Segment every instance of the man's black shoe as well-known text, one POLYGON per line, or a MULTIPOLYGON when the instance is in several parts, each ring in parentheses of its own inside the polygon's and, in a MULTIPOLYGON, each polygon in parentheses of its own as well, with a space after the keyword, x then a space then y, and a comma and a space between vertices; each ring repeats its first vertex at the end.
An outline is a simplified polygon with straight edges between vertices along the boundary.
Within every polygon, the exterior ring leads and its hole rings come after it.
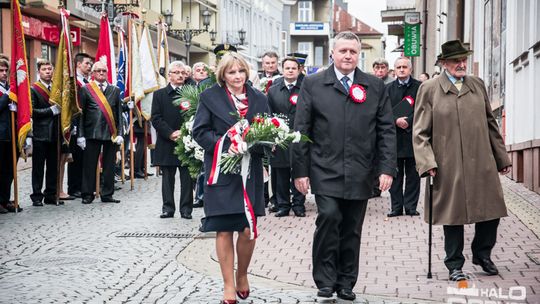
POLYGON ((192 215, 188 214, 181 214, 181 218, 188 219, 192 219, 192 215))
POLYGON ((120 200, 112 198, 113 197, 108 198, 110 197, 106 198, 102 197, 101 200, 102 203, 120 203, 120 200))
POLYGON ((289 214, 289 210, 278 210, 280 211, 276 212, 275 217, 281 217, 288 216, 289 214))
POLYGON ((352 301, 356 299, 356 295, 351 289, 345 288, 343 288, 339 290, 338 289, 337 294, 338 298, 345 300, 347 300, 352 301))
POLYGON ((387 217, 392 217, 401 216, 402 214, 402 212, 393 211, 389 213, 388 212, 387 217))
POLYGON ((270 206, 268 210, 270 212, 277 212, 279 210, 277 206, 274 204, 270 204, 270 206))
POLYGON ((31 204, 34 206, 43 206, 43 203, 40 201, 35 201, 31 204))
POLYGON ((153 176, 154 174, 149 172, 148 171, 147 176, 153 176))
POLYGON ((134 176, 134 178, 141 179, 143 179, 145 177, 143 173, 135 173, 134 176))
POLYGON ((463 273, 461 269, 454 269, 449 271, 449 280, 452 281, 460 281, 467 280, 468 278, 468 276, 463 273))
POLYGON ((484 272, 491 276, 492 275, 497 275, 499 272, 497 268, 494 264, 492 260, 488 258, 481 259, 477 258, 473 258, 472 263, 475 265, 480 265, 482 268, 484 272))
POLYGON ((83 198, 82 200, 82 204, 91 204, 93 201, 93 199, 91 198, 83 198))
POLYGON ((204 206, 204 204, 203 200, 195 200, 197 201, 193 204, 193 208, 200 208, 204 206))
POLYGON ((120 190, 123 188, 119 186, 117 186, 115 184, 114 189, 116 191, 120 190))
POLYGON ((20 207, 20 204, 16 210, 14 201, 10 201, 9 203, 5 204, 1 204, 0 206, 2 207, 9 212, 15 213, 13 212, 19 212, 23 211, 23 208, 20 207))
POLYGON ((44 204, 49 205, 57 205, 58 202, 58 206, 59 205, 64 205, 64 201, 59 200, 57 203, 57 201, 53 200, 44 200, 44 204))
POLYGON ((329 287, 322 287, 324 288, 320 288, 317 293, 317 296, 323 298, 330 298, 332 297, 334 292, 333 288, 329 287))
POLYGON ((294 213, 296 217, 304 217, 306 216, 305 211, 299 210, 293 210, 294 213))
POLYGON ((406 215, 413 216, 418 216, 421 214, 417 211, 412 211, 414 212, 406 212, 406 215))
POLYGON ((80 191, 77 191, 72 193, 67 193, 70 195, 76 198, 81 198, 82 196, 80 191))
POLYGON ((163 212, 160 216, 160 218, 170 218, 174 217, 174 214, 173 213, 163 212))

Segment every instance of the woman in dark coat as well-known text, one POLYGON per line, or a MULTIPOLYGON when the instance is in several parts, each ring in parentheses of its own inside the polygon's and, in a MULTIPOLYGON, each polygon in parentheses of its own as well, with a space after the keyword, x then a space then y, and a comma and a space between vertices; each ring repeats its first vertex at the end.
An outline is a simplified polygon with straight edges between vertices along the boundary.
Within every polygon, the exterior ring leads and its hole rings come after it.
MULTIPOLYGON (((206 183, 204 191, 205 202, 204 209, 206 217, 202 221, 201 231, 216 231, 216 249, 224 282, 224 290, 223 303, 237 303, 236 295, 242 299, 248 298, 249 292, 249 285, 247 277, 247 270, 255 245, 255 239, 249 238, 256 230, 256 217, 264 215, 263 178, 262 154, 255 149, 251 149, 251 158, 250 169, 245 188, 249 200, 244 201, 244 194, 242 180, 240 174, 226 174, 220 173, 217 182, 206 183), (233 232, 238 231, 236 250, 238 257, 238 264, 235 281, 234 270, 234 253, 233 232)), ((194 138, 205 151, 204 165, 206 182, 212 174, 214 151, 218 140, 223 137, 223 145, 222 152, 238 154, 238 151, 225 134, 232 127, 237 123, 239 117, 235 113, 251 122, 256 115, 269 112, 267 101, 264 95, 246 84, 249 74, 249 68, 247 63, 239 54, 231 53, 224 56, 217 67, 216 78, 219 83, 201 93, 200 101, 194 121, 193 132, 194 138)))

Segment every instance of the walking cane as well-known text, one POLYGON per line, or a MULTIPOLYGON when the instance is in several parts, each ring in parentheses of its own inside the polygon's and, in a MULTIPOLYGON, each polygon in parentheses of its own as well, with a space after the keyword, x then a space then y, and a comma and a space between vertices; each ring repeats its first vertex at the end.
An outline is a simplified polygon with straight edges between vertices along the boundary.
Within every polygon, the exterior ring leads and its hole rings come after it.
POLYGON ((427 180, 429 184, 429 223, 428 250, 428 268, 427 277, 428 279, 432 279, 432 274, 431 270, 432 258, 431 260, 432 254, 432 233, 433 211, 433 178, 432 176, 428 176, 427 180))

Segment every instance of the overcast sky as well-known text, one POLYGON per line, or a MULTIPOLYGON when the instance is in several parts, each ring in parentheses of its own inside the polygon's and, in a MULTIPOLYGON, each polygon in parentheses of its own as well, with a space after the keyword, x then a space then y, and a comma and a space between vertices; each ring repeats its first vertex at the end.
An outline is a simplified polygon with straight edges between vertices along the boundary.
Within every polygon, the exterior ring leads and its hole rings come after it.
MULTIPOLYGON (((381 22, 381 11, 386 9, 386 1, 382 0, 345 0, 348 4, 348 9, 349 13, 368 25, 374 28, 386 36, 387 32, 387 24, 381 22)), ((397 47, 397 37, 393 36, 387 37, 386 57, 392 67, 393 65, 393 61, 399 57, 399 53, 388 53, 397 47)))

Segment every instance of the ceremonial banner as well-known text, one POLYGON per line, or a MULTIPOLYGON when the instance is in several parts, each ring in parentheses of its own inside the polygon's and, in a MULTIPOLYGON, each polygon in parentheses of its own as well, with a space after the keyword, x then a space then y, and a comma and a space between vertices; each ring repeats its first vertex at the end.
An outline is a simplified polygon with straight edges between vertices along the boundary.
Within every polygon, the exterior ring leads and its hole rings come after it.
POLYGON ((110 84, 116 84, 116 60, 115 56, 113 40, 112 31, 111 31, 107 14, 103 14, 101 17, 100 27, 100 31, 97 50, 95 60, 103 62, 108 68, 107 79, 110 84))
POLYGON ((159 84, 161 88, 165 87, 167 84, 168 71, 169 61, 169 55, 167 35, 167 24, 160 20, 157 25, 158 35, 158 52, 157 56, 159 76, 159 84))
POLYGON ((131 34, 131 62, 131 83, 130 92, 132 97, 134 97, 134 101, 137 103, 145 96, 144 92, 141 65, 141 61, 139 51, 138 35, 136 27, 134 23, 132 23, 131 34))
POLYGON ((71 123, 74 116, 81 112, 78 106, 75 74, 74 73, 72 43, 69 35, 70 31, 68 22, 69 12, 64 9, 60 9, 62 28, 53 79, 53 84, 49 101, 50 103, 59 105, 61 108, 60 118, 62 134, 65 142, 69 143, 70 139, 70 135, 71 123))
POLYGON ((139 52, 141 63, 141 70, 145 72, 142 75, 142 80, 145 97, 139 102, 139 109, 146 120, 150 120, 153 94, 152 93, 160 88, 158 81, 157 63, 152 42, 149 31, 148 26, 144 24, 139 48, 139 52))
POLYGON ((120 97, 123 99, 130 94, 126 94, 126 68, 128 65, 127 58, 127 46, 125 41, 124 32, 120 30, 118 34, 119 44, 119 51, 118 58, 119 56, 118 67, 118 72, 116 85, 120 90, 120 97))
POLYGON ((20 6, 18 0, 12 0, 11 4, 12 12, 12 30, 13 28, 11 49, 10 90, 9 96, 12 101, 17 103, 17 126, 16 128, 18 136, 17 143, 23 157, 26 157, 23 149, 27 135, 31 128, 31 116, 32 110, 30 90, 30 84, 28 76, 28 66, 26 58, 26 52, 23 28, 21 18, 20 6))

